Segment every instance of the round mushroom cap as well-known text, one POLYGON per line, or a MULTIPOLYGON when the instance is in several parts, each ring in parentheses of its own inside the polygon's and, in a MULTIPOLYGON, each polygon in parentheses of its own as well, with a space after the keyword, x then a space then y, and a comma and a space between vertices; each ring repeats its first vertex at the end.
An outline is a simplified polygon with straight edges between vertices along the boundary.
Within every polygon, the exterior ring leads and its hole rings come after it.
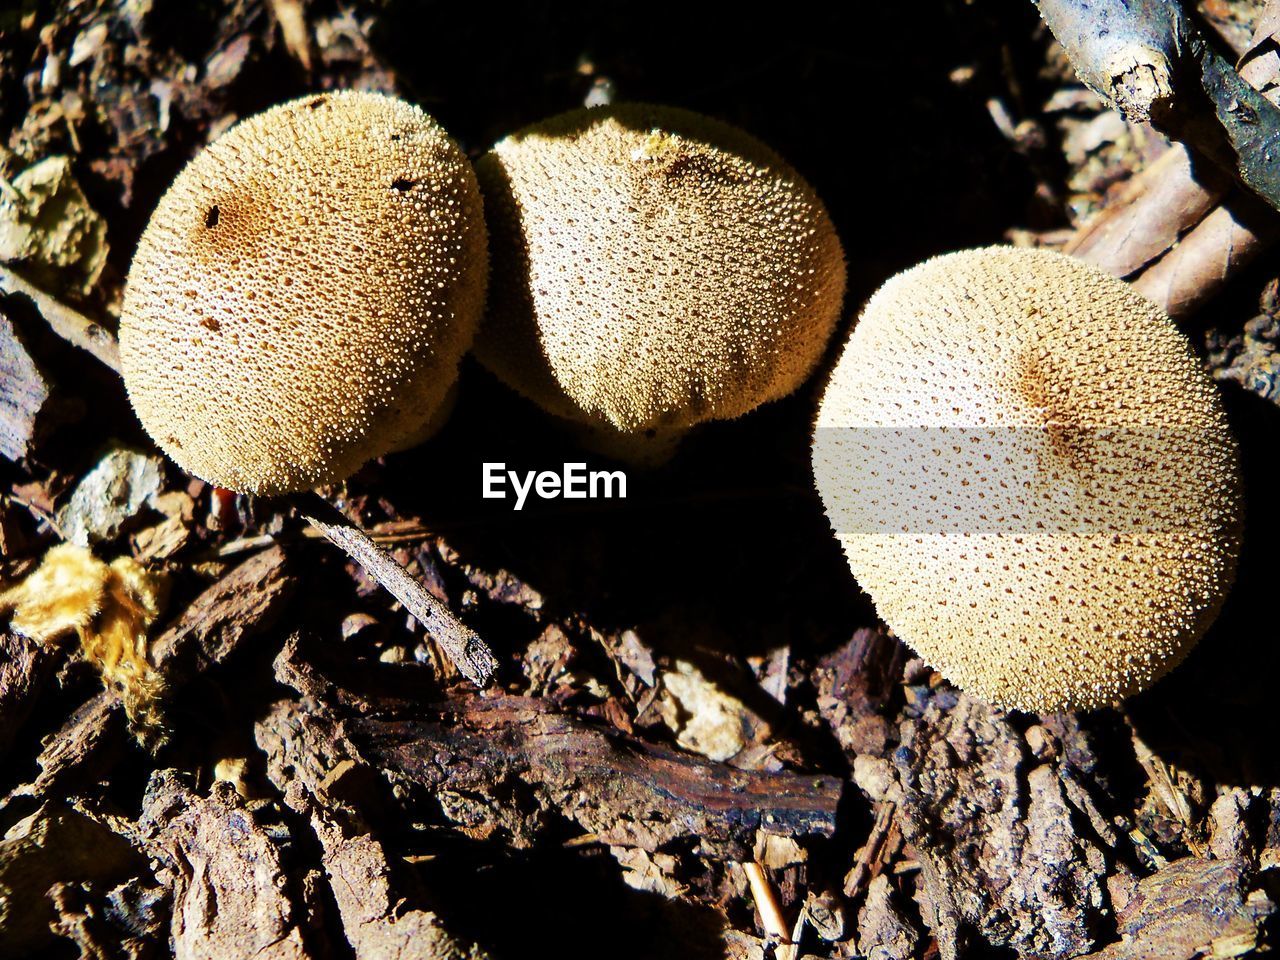
POLYGON ((476 356, 500 379, 551 413, 573 421, 628 432, 685 428, 707 420, 735 418, 795 390, 811 373, 837 323, 845 286, 844 254, 827 212, 812 188, 780 156, 740 130, 685 110, 631 104, 570 111, 501 140, 477 165, 492 237, 493 274, 488 311, 477 339, 476 356))
POLYGON ((311 96, 280 105, 235 125, 188 164, 162 198, 141 239, 129 273, 119 334, 128 396, 148 433, 186 471, 225 488, 261 494, 289 493, 346 478, 366 462, 421 437, 456 379, 458 362, 471 343, 482 311, 488 263, 482 205, 472 167, 445 130, 415 106, 378 94, 347 92, 311 96))
POLYGON ((998 706, 1029 711, 1097 708, 1144 689, 1178 663, 1214 620, 1235 575, 1242 506, 1236 447, 1216 391, 1184 337, 1162 311, 1120 280, 1057 252, 996 247, 941 256, 893 277, 872 297, 844 349, 820 403, 812 449, 817 488, 853 572, 888 626, 955 685, 998 706))

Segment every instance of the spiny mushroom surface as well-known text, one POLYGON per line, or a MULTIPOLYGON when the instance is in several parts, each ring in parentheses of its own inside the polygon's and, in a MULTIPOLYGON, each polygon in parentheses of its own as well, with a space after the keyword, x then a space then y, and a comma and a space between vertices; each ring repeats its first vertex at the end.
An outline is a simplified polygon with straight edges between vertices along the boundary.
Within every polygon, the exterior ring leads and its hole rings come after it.
POLYGON ((1241 503, 1236 449, 1217 393, 1184 337, 1158 308, 1120 281, 1067 256, 1047 251, 991 248, 940 256, 892 278, 869 301, 838 362, 821 402, 813 441, 814 475, 827 512, 855 576, 889 626, 951 682, 993 704, 1030 711, 1096 708, 1145 688, 1178 663, 1213 621, 1232 582, 1237 557, 1241 503))
POLYGON ((663 435, 711 419, 733 418, 794 391, 813 369, 838 319, 845 283, 843 251, 823 205, 809 185, 772 150, 737 129, 684 110, 632 104, 570 112, 526 129, 498 143, 477 165, 490 223, 494 268, 489 309, 475 345, 478 358, 499 378, 555 415, 600 429, 663 435))
POLYGON ((472 341, 483 304, 488 261, 482 206, 472 167, 445 131, 419 108, 380 94, 345 92, 311 96, 278 106, 237 124, 188 164, 161 200, 139 244, 129 273, 120 331, 122 362, 130 398, 146 430, 185 470, 225 488, 262 494, 292 492, 343 479, 371 458, 418 442, 456 379, 458 361, 472 341))

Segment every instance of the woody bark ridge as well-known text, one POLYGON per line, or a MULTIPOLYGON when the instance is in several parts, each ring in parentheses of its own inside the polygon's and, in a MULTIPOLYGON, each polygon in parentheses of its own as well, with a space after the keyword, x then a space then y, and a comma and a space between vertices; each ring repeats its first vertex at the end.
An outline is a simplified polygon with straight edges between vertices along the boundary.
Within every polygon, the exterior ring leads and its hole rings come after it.
POLYGON ((1150 122, 1157 130, 1185 144, 1237 177, 1241 183, 1273 207, 1280 210, 1280 110, 1246 82, 1206 38, 1176 0, 1033 0, 1047 25, 1065 49, 1081 81, 1132 122, 1150 122))

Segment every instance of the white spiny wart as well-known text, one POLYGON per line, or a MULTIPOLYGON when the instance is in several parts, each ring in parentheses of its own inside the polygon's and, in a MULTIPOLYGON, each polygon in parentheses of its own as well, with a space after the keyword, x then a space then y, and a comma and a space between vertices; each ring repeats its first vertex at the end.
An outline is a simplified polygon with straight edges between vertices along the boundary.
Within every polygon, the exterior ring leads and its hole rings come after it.
POLYGON ((855 576, 890 627, 952 683, 998 706, 1035 712, 1098 708, 1146 688, 1179 662, 1211 625, 1231 585, 1238 554, 1242 506, 1237 454, 1220 399, 1185 338, 1162 311, 1122 282, 1070 257, 1048 251, 991 248, 940 256, 890 279, 868 303, 831 376, 818 413, 813 446, 814 472, 822 499, 855 576))
POLYGON ((503 381, 555 415, 586 426, 597 447, 643 462, 645 445, 667 445, 685 429, 707 420, 735 418, 793 391, 811 374, 837 322, 845 286, 845 265, 838 237, 820 199, 795 170, 763 144, 733 127, 678 109, 634 104, 574 111, 532 126, 499 142, 477 165, 490 222, 494 270, 489 309, 477 339, 476 356, 503 381))
POLYGON ((419 443, 441 419, 460 359, 471 344, 483 304, 488 263, 482 205, 471 164, 442 128, 416 106, 369 92, 317 94, 283 104, 235 125, 187 165, 161 200, 139 244, 129 275, 120 330, 121 354, 128 394, 146 430, 173 459, 194 475, 232 490, 262 494, 293 493, 347 477, 372 457, 419 443))

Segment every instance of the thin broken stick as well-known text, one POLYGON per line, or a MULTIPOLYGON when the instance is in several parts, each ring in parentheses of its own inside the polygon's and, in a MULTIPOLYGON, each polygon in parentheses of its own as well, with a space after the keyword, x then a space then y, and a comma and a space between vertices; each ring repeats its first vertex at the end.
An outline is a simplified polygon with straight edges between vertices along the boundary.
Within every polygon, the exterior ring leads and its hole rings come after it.
POLYGON ((1240 76, 1199 30, 1176 0, 1035 0, 1043 19, 1064 47, 1079 78, 1132 122, 1149 122, 1161 132, 1188 145, 1234 175, 1244 185, 1276 209, 1280 209, 1280 169, 1273 160, 1280 151, 1280 110, 1240 76))
POLYGON ((118 345, 114 336, 109 330, 40 290, 3 265, 0 265, 0 295, 16 295, 24 297, 33 303, 52 330, 69 343, 90 353, 105 365, 117 373, 121 371, 118 345))
MULTIPOLYGON (((1195 157, 1185 144, 1175 142, 1158 160, 1130 179, 1121 193, 1106 208, 1083 224, 1066 244, 1064 251, 1132 282, 1134 286, 1176 318, 1193 313, 1280 236, 1280 220, 1267 205, 1233 184, 1233 178, 1214 164, 1195 157)), ((1280 2, 1271 0, 1248 44, 1231 49, 1240 59, 1239 76, 1273 103, 1280 92, 1280 44, 1276 43, 1280 20, 1280 2)))
POLYGON ((399 601, 426 629, 461 673, 479 687, 488 686, 498 665, 493 652, 476 633, 459 621, 443 603, 430 593, 365 532, 355 526, 329 503, 315 494, 306 494, 299 498, 300 515, 358 564, 399 601))
POLYGON ((774 938, 784 945, 791 942, 790 932, 772 885, 767 876, 761 863, 757 861, 746 861, 742 865, 747 877, 756 906, 760 914, 764 929, 770 938, 774 938))
POLYGON ((872 866, 880 858, 894 825, 894 813, 897 805, 892 801, 880 801, 876 808, 876 817, 869 837, 857 854, 854 866, 849 872, 845 880, 844 891, 846 898, 853 899, 863 893, 872 875, 872 866))
MULTIPOLYGON (((484 640, 457 618, 447 606, 431 594, 368 535, 315 493, 299 496, 296 501, 301 516, 361 567, 408 610, 437 642, 462 675, 481 688, 491 683, 497 665, 496 658, 484 640)), ((111 332, 69 306, 61 303, 0 265, 0 292, 22 295, 33 302, 55 333, 72 344, 88 351, 117 374, 121 372, 118 345, 111 332)))

